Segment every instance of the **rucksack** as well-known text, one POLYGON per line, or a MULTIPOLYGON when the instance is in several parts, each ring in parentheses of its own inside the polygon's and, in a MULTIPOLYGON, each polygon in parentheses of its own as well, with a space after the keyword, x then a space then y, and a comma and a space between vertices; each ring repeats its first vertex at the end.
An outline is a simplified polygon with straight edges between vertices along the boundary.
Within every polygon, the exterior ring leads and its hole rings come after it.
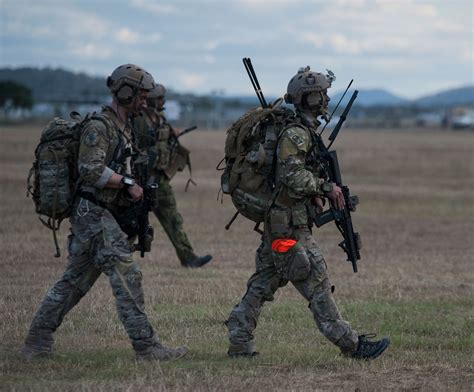
POLYGON ((230 195, 237 212, 226 227, 227 229, 239 213, 256 223, 256 229, 259 223, 265 221, 265 216, 276 195, 275 183, 274 183, 276 159, 276 150, 279 138, 283 131, 296 122, 294 111, 287 108, 279 106, 279 101, 267 108, 258 107, 251 109, 242 116, 228 129, 225 144, 225 164, 224 171, 221 177, 221 188, 223 193, 230 195))
POLYGON ((53 236, 56 248, 56 257, 60 256, 59 248, 57 242, 56 232, 59 228, 62 221, 70 216, 72 204, 76 195, 79 175, 77 165, 81 133, 86 123, 91 119, 97 119, 101 121, 108 127, 108 122, 102 115, 94 113, 83 118, 76 112, 71 112, 69 121, 62 118, 56 117, 48 123, 42 132, 40 141, 35 150, 35 159, 29 173, 27 181, 27 196, 31 196, 40 220, 44 225, 53 231, 53 236))

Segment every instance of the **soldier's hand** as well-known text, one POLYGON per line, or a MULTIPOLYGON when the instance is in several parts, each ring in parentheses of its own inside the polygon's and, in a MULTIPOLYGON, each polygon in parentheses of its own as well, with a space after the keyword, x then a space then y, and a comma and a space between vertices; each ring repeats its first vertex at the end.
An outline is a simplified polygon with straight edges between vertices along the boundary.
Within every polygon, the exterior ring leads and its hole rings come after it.
POLYGON ((320 214, 323 212, 324 206, 324 200, 318 197, 313 197, 312 200, 312 202, 316 209, 316 213, 319 214, 320 214))
POLYGON ((333 184, 333 188, 331 192, 326 193, 326 197, 331 201, 331 205, 335 208, 339 210, 343 209, 345 205, 345 203, 344 196, 340 187, 335 184, 333 184))
POLYGON ((134 185, 128 188, 128 192, 130 196, 130 200, 133 202, 138 202, 142 200, 143 198, 143 188, 139 185, 135 183, 134 185))

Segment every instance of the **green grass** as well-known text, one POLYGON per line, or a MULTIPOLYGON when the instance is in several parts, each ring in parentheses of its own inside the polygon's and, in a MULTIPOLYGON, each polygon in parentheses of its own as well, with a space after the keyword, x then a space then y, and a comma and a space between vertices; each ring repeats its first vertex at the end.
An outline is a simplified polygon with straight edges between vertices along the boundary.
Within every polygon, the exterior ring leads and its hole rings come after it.
MULTIPOLYGON (((183 384, 179 380, 189 378, 196 380, 242 377, 249 378, 274 377, 286 374, 290 378, 294 372, 322 374, 335 369, 351 373, 382 371, 384 360, 370 364, 346 359, 340 355, 335 347, 324 339, 315 326, 311 314, 302 300, 289 299, 270 304, 263 309, 256 335, 260 356, 252 360, 244 359, 231 360, 226 357, 227 341, 226 330, 222 323, 222 315, 224 310, 223 306, 187 305, 177 307, 164 304, 153 306, 158 316, 160 328, 164 331, 174 329, 174 333, 185 334, 192 329, 194 336, 189 339, 190 353, 186 358, 169 363, 135 364, 130 348, 103 347, 99 349, 88 347, 73 350, 63 345, 57 347, 58 353, 51 359, 40 360, 28 364, 22 363, 19 355, 1 354, 4 374, 0 379, 4 384, 21 388, 62 388, 71 385, 102 383, 118 383, 133 380, 141 380, 145 383, 154 383, 160 375, 166 379, 168 387, 173 388, 183 384), (9 358, 11 364, 6 364, 5 357, 9 358)), ((365 332, 376 331, 391 338, 392 344, 386 354, 385 361, 391 364, 394 359, 416 363, 422 368, 430 356, 438 357, 438 366, 463 366, 471 357, 473 345, 472 315, 473 301, 463 300, 455 303, 449 302, 377 302, 351 303, 341 306, 341 310, 353 326, 365 332)))

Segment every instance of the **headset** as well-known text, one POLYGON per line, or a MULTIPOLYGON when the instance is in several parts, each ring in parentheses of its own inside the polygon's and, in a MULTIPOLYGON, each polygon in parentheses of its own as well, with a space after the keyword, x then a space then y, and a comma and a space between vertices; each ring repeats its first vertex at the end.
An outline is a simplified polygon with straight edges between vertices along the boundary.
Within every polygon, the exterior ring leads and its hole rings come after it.
MULTIPOLYGON (((121 105, 126 105, 130 104, 133 100, 137 93, 137 88, 129 84, 125 83, 124 83, 114 92, 113 93, 117 100, 121 105)), ((110 76, 107 79, 107 87, 111 87, 114 83, 110 76)))

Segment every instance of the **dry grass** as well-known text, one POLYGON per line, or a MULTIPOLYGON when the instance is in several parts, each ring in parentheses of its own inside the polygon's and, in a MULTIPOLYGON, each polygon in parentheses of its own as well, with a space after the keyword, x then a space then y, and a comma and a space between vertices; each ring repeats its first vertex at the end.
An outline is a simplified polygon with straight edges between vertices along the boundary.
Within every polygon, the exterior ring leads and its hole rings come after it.
MULTIPOLYGON (((139 262, 143 273, 148 313, 162 340, 170 344, 188 344, 191 350, 189 357, 172 363, 136 364, 124 331, 116 315, 111 291, 104 276, 69 315, 55 336, 57 356, 50 360, 24 364, 18 352, 34 312, 47 289, 63 271, 66 258, 54 259, 51 235, 37 220, 31 201, 25 198, 25 181, 41 126, 18 126, 1 128, 1 231, 3 251, 0 269, 0 389, 13 390, 321 390, 472 390, 472 292, 474 280, 472 265, 474 221, 473 217, 474 139, 470 133, 402 131, 392 132, 347 132, 340 135, 337 146, 345 181, 362 200, 353 221, 361 233, 364 246, 358 274, 354 274, 337 246, 338 232, 328 226, 317 231, 336 289, 336 298, 345 317, 361 332, 374 331, 391 336, 392 346, 379 360, 368 363, 355 362, 340 357, 335 347, 328 343, 316 329, 306 305, 291 286, 280 289, 275 303, 265 306, 256 335, 260 357, 251 361, 226 359, 226 332, 223 321, 245 290, 245 284, 253 269, 254 251, 260 241, 251 223, 239 217, 229 233, 223 229, 234 211, 229 201, 216 202, 220 174, 213 170, 222 156, 224 133, 200 131, 185 137, 183 142, 192 149, 194 176, 199 185, 184 194, 185 174, 179 175, 174 182, 179 205, 190 237, 198 254, 213 253, 214 259, 210 266, 200 270, 182 270, 168 241, 160 230, 153 251, 139 262)), ((65 221, 61 236, 63 246, 68 227, 65 221)))

